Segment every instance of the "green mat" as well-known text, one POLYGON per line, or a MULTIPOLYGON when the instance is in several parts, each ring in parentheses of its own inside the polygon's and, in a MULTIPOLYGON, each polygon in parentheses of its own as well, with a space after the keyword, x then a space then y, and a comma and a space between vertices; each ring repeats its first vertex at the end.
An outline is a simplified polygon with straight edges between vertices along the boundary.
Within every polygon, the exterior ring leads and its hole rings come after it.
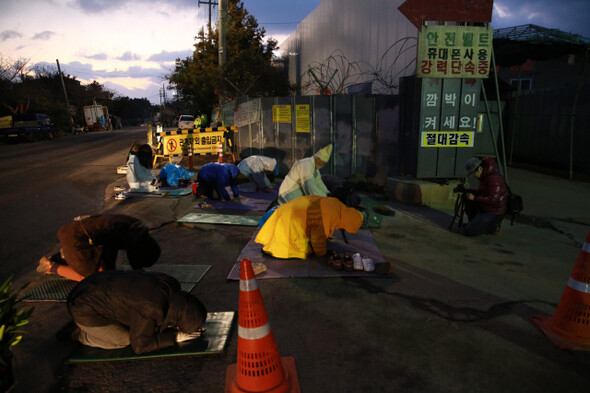
MULTIPOLYGON (((53 302, 65 302, 69 293, 78 282, 55 275, 56 276, 49 276, 44 280, 42 284, 25 293, 22 299, 23 301, 36 302, 44 301, 53 302)), ((180 282, 183 291, 190 292, 212 266, 210 265, 171 265, 157 264, 145 270, 167 274, 175 278, 180 282)), ((131 270, 130 265, 120 265, 117 269, 124 270, 131 270)))
POLYGON ((192 194, 192 189, 161 189, 160 190, 151 192, 136 192, 128 191, 124 194, 131 197, 154 197, 177 196, 183 196, 192 194))
POLYGON ((230 332, 232 328, 235 312, 230 311, 228 312, 211 312, 207 314, 206 329, 202 336, 195 340, 176 344, 172 347, 165 348, 145 354, 136 355, 130 347, 113 350, 108 350, 81 345, 75 348, 66 363, 103 362, 177 356, 188 356, 218 354, 223 352, 227 344, 230 332))
POLYGON ((194 213, 190 213, 176 221, 181 223, 196 224, 218 224, 233 225, 250 226, 257 227, 261 217, 257 216, 230 215, 224 214, 212 214, 194 213))

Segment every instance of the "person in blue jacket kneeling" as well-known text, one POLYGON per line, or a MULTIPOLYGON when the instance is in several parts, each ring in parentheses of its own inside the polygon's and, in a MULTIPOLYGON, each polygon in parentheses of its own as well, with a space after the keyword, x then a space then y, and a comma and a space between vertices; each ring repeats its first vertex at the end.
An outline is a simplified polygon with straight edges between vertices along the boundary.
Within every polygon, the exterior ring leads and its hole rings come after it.
POLYGON ((198 193, 206 196, 211 199, 217 199, 222 198, 225 200, 230 200, 239 197, 239 191, 237 179, 240 171, 236 165, 229 163, 224 163, 214 162, 203 165, 199 171, 197 179, 198 183, 198 193))

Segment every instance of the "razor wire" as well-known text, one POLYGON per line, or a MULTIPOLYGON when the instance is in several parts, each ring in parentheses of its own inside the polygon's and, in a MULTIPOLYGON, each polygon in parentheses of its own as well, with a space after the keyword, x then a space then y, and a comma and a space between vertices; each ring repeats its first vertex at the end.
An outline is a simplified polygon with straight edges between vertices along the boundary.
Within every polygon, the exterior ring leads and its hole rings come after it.
POLYGON ((416 37, 405 37, 391 44, 379 58, 375 65, 362 61, 352 61, 339 49, 335 50, 332 54, 322 61, 311 63, 307 70, 302 74, 302 82, 301 86, 303 91, 330 89, 332 94, 346 94, 349 88, 358 84, 371 82, 373 86, 373 92, 377 94, 393 94, 399 87, 399 78, 413 73, 416 60, 415 56, 406 64, 399 65, 405 53, 417 47, 416 37), (388 61, 393 54, 393 61, 388 61))

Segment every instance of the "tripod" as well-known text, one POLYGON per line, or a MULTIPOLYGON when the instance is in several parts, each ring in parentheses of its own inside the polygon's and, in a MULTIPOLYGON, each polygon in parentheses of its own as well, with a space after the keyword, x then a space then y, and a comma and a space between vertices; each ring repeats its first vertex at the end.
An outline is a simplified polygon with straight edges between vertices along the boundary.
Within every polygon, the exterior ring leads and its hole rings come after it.
POLYGON ((463 223, 465 211, 466 199, 466 191, 459 191, 455 203, 454 212, 454 216, 449 226, 449 230, 452 230, 454 224, 457 219, 457 228, 463 228, 463 223))

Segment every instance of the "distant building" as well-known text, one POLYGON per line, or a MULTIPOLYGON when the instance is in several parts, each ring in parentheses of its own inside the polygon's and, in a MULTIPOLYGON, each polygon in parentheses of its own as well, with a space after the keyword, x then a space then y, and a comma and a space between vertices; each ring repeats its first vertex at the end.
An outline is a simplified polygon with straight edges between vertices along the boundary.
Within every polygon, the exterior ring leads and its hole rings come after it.
POLYGON ((590 135, 587 131, 590 126, 590 39, 555 29, 550 29, 534 25, 524 25, 508 28, 499 29, 494 32, 494 49, 501 88, 501 97, 506 103, 504 117, 504 124, 506 132, 506 147, 509 164, 513 161, 528 164, 535 164, 563 172, 568 171, 571 179, 574 172, 590 174, 590 163, 587 159, 590 143, 590 135))
MULTIPOLYGON (((584 64, 586 52, 590 46, 590 39, 556 29, 551 29, 535 25, 530 24, 494 30, 494 46, 498 68, 498 75, 500 79, 510 85, 511 90, 538 90, 558 88, 575 88, 580 81, 580 73, 584 64)), ((582 85, 590 84, 590 73, 585 73, 581 81, 582 85)), ((589 64, 584 65, 588 68, 589 64)))

